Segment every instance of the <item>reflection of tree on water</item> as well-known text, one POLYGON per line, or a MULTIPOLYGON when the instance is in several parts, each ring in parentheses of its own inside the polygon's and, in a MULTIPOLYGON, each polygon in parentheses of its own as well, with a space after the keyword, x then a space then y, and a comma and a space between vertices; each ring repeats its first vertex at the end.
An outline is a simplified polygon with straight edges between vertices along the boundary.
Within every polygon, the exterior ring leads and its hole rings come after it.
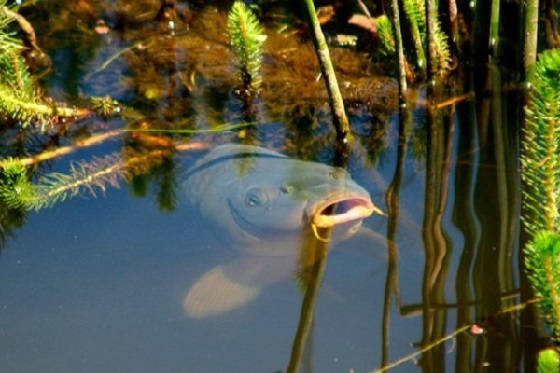
MULTIPOLYGON (((306 368, 309 368, 312 354, 312 342, 309 341, 310 333, 313 329, 313 322, 317 297, 326 267, 331 236, 332 228, 318 228, 317 237, 309 235, 307 239, 304 239, 300 249, 298 274, 301 286, 304 291, 304 295, 301 306, 299 322, 293 343, 290 357, 287 369, 287 373, 298 373, 302 358, 302 353, 306 354, 305 360, 306 368)), ((334 162, 336 167, 345 167, 347 163, 349 149, 344 144, 337 144, 336 149, 335 160, 334 162)), ((330 212, 332 212, 337 208, 334 206, 329 206, 330 212)))
POLYGON ((475 309, 476 320, 486 320, 491 317, 490 331, 487 338, 476 339, 475 364, 479 366, 486 362, 498 371, 512 371, 518 364, 519 348, 517 327, 514 314, 495 317, 503 308, 514 304, 513 299, 504 299, 505 295, 515 290, 512 264, 513 246, 517 239, 519 195, 517 164, 517 140, 519 124, 507 117, 510 112, 515 113, 516 97, 512 95, 507 101, 508 94, 501 90, 502 85, 500 71, 491 65, 486 74, 485 86, 493 93, 480 102, 477 121, 481 130, 478 134, 479 144, 484 145, 480 151, 480 157, 474 192, 474 202, 475 214, 482 228, 475 251, 472 273, 474 295, 477 302, 475 309))
POLYGON ((393 295, 399 308, 401 307, 399 286, 398 279, 398 247, 396 241, 396 236, 398 224, 400 207, 399 195, 404 169, 408 145, 412 127, 412 114, 409 109, 402 107, 399 110, 399 130, 396 168, 390 185, 386 193, 386 201, 388 218, 387 231, 388 266, 386 275, 382 331, 382 350, 380 367, 387 366, 389 343, 389 333, 391 301, 393 295))
POLYGON ((14 235, 13 230, 21 227, 25 224, 26 218, 26 213, 23 209, 17 208, 10 208, 6 206, 0 202, 0 254, 8 238, 14 235))
MULTIPOLYGON (((427 345, 439 339, 445 334, 446 320, 446 310, 433 308, 433 304, 445 304, 444 289, 445 279, 451 255, 450 250, 449 240, 442 226, 442 218, 447 204, 448 180, 449 175, 453 140, 454 125, 453 118, 449 113, 435 112, 429 109, 427 118, 428 134, 427 142, 426 175, 423 232, 425 263, 422 287, 423 330, 422 345, 427 345)), ((444 349, 442 345, 424 353, 421 362, 423 369, 428 372, 444 371, 444 349)))
MULTIPOLYGON (((474 102, 470 102, 457 106, 457 125, 458 129, 457 148, 457 157, 455 171, 455 194, 462 197, 454 199, 453 220, 455 225, 462 233, 464 242, 455 279, 455 289, 457 301, 457 319, 456 326, 458 327, 475 321, 471 308, 471 304, 474 300, 471 287, 471 274, 473 263, 474 253, 478 245, 481 227, 475 212, 473 203, 477 166, 478 162, 476 148, 476 126, 472 125, 476 118, 474 102)), ((457 338, 457 344, 455 364, 455 371, 459 373, 471 372, 471 354, 473 338, 467 334, 459 334, 457 338)))

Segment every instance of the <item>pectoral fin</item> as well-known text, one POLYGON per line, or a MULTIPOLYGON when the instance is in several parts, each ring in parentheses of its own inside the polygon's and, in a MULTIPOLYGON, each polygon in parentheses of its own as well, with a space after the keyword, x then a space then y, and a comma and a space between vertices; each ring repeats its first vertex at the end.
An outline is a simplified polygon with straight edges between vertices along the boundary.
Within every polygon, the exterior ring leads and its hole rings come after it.
POLYGON ((199 319, 217 315, 240 308, 257 298, 262 288, 288 277, 294 270, 294 261, 292 257, 263 257, 259 256, 239 259, 228 264, 216 266, 201 276, 188 291, 183 301, 183 308, 189 317, 199 319))
POLYGON ((255 299, 261 290, 257 287, 241 283, 229 278, 223 266, 217 266, 204 274, 189 290, 183 302, 183 307, 189 317, 199 319, 224 313, 239 308, 255 299))

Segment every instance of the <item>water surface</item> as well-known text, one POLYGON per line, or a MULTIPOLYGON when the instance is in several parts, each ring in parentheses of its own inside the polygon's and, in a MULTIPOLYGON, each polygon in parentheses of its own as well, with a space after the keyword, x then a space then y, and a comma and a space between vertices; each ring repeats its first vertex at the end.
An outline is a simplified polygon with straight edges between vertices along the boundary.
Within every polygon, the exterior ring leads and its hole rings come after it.
MULTIPOLYGON (((351 63, 342 79, 348 80, 351 121, 356 137, 346 166, 355 181, 369 191, 375 204, 389 214, 366 219, 362 225, 386 239, 362 237, 338 244, 330 251, 316 300, 314 320, 301 359, 301 372, 369 372, 443 338, 461 326, 476 323, 486 331, 478 336, 463 333, 390 370, 395 372, 516 371, 532 366, 533 356, 546 339, 531 305, 518 312, 506 309, 528 299, 518 264, 520 192, 518 169, 518 138, 521 98, 516 90, 504 89, 507 73, 491 65, 475 78, 485 89, 475 90, 471 72, 461 70, 457 77, 457 94, 476 90, 474 97, 427 114, 424 89, 418 89, 418 102, 397 113, 394 82, 370 72, 360 77, 351 63)), ((189 318, 182 306, 187 291, 207 270, 240 256, 238 251, 219 238, 224 232, 187 203, 182 181, 186 171, 205 151, 173 152, 131 173, 95 198, 86 194, 37 212, 26 213, 21 227, 6 218, 3 227, 14 225, 0 250, 0 364, 6 372, 116 371, 263 372, 286 371, 295 341, 305 292, 293 275, 267 285, 252 303, 219 315, 200 319, 189 318)), ((316 75, 313 65, 297 65, 302 73, 292 81, 272 80, 274 53, 265 61, 263 94, 248 112, 235 93, 235 84, 222 30, 204 29, 205 22, 225 20, 223 11, 209 6, 190 10, 195 17, 182 20, 173 34, 158 22, 135 21, 131 11, 118 14, 111 4, 92 2, 92 9, 57 9, 44 18, 34 14, 44 47, 53 60, 53 70, 44 84, 45 90, 57 99, 80 103, 85 96, 108 94, 133 108, 150 128, 210 128, 218 124, 258 120, 261 125, 219 134, 162 135, 179 143, 203 142, 211 146, 230 142, 256 144, 283 152, 289 156, 329 164, 335 162, 335 146, 322 84, 309 85, 316 75), (105 36, 93 32, 94 20, 104 18, 113 29, 105 36), (123 48, 131 48, 98 72, 104 62, 123 48)), ((124 159, 155 150, 153 145, 129 133, 38 166, 36 175, 52 171, 67 172, 71 163, 115 153, 124 159)), ((124 127, 134 120, 92 118, 71 128, 56 141, 69 142, 79 134, 124 127)), ((306 56, 314 56, 309 41, 289 39, 306 56)), ((4 133, 4 155, 16 155, 19 147, 4 133)), ((48 143, 54 139, 40 135, 27 143, 48 143)), ((345 61, 345 51, 334 51, 335 61, 345 61)), ((28 153, 40 151, 29 145, 28 153)))

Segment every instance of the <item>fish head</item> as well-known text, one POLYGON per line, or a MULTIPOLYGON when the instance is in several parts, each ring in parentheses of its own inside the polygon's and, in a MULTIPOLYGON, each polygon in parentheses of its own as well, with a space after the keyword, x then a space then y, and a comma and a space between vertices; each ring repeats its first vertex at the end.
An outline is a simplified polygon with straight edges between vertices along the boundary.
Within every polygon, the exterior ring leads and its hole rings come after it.
POLYGON ((304 215, 304 221, 306 225, 312 227, 315 232, 317 228, 333 228, 334 238, 338 240, 346 238, 355 233, 362 224, 362 220, 374 213, 383 214, 381 210, 374 205, 368 192, 354 181, 346 170, 341 167, 326 167, 318 174, 306 176, 311 179, 307 183, 314 186, 307 189, 307 203, 304 215))
POLYGON ((266 236, 275 233, 279 233, 300 230, 303 224, 302 217, 306 208, 306 200, 299 198, 295 198, 291 191, 291 187, 286 184, 279 185, 270 183, 257 183, 255 182, 248 185, 243 184, 239 187, 239 191, 231 194, 227 201, 230 212, 237 228, 253 236, 266 236))
POLYGON ((255 237, 270 237, 275 234, 284 236, 290 232, 300 232, 308 228, 337 228, 335 232, 343 232, 342 237, 346 237, 357 231, 363 219, 374 213, 383 213, 372 203, 369 193, 355 182, 346 170, 318 163, 285 159, 282 163, 291 163, 289 167, 267 170, 267 176, 259 172, 247 177, 237 186, 238 190, 231 193, 228 199, 228 206, 236 227, 248 235, 255 237))

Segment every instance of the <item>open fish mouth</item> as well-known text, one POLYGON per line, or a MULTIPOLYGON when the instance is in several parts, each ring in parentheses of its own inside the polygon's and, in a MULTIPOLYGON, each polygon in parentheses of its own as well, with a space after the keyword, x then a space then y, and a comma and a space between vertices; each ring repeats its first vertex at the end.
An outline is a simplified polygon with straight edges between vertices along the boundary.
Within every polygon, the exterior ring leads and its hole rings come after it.
POLYGON ((354 197, 350 198, 346 197, 329 201, 320 205, 316 210, 317 212, 313 215, 312 222, 313 225, 318 228, 327 228, 368 217, 373 213, 384 215, 384 213, 372 203, 369 199, 361 197, 354 197))

